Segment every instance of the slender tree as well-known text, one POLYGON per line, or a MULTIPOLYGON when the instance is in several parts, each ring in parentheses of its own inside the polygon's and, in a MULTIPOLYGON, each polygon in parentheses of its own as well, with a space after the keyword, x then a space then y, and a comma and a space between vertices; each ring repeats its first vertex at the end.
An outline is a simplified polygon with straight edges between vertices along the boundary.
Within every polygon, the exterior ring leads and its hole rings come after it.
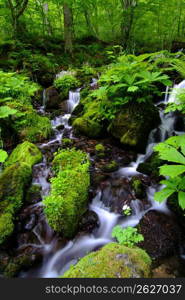
POLYGON ((65 47, 65 51, 71 55, 73 55, 73 18, 72 5, 72 1, 70 0, 65 0, 63 4, 64 22, 64 33, 65 47))
POLYGON ((122 18, 121 27, 122 41, 124 48, 128 48, 128 43, 130 40, 130 36, 133 23, 134 15, 134 11, 137 4, 137 0, 121 0, 122 10, 122 18))
POLYGON ((19 32, 20 27, 19 26, 19 21, 21 16, 23 15, 26 8, 29 0, 7 0, 8 6, 11 12, 12 24, 14 32, 14 35, 16 38, 19 32))

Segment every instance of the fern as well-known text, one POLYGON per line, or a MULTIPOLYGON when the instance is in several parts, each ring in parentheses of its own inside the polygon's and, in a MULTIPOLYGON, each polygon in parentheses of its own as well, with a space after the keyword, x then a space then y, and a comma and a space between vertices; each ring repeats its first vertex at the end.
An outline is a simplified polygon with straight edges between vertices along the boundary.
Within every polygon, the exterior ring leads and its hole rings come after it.
POLYGON ((166 186, 160 191, 155 193, 154 199, 159 202, 162 202, 170 197, 173 193, 178 193, 178 200, 179 206, 183 209, 185 209, 185 135, 181 135, 183 136, 178 136, 172 137, 168 139, 164 142, 157 145, 154 150, 158 152, 160 159, 165 160, 171 164, 165 164, 160 167, 160 175, 169 177, 169 179, 161 181, 161 185, 162 184, 166 186))

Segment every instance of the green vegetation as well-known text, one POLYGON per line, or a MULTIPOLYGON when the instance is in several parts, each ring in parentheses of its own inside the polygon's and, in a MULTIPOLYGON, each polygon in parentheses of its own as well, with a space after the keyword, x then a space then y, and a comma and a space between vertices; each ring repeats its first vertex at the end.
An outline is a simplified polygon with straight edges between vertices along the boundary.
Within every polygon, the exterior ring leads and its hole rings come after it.
POLYGON ((15 214, 21 207, 23 203, 25 191, 31 180, 32 168, 33 165, 41 161, 42 157, 40 152, 35 145, 28 142, 18 145, 15 149, 11 154, 5 164, 6 168, 0 175, 0 244, 4 242, 7 237, 11 235, 14 229, 14 220, 15 214))
POLYGON ((170 178, 163 181, 162 179, 161 184, 167 186, 155 194, 155 201, 162 202, 171 196, 172 194, 177 193, 178 195, 178 200, 179 206, 183 209, 185 209, 185 175, 184 177, 185 169, 185 135, 181 135, 183 136, 178 136, 172 137, 168 139, 163 143, 158 144, 155 149, 159 154, 160 159, 167 161, 170 164, 166 164, 160 167, 160 175, 167 176, 170 178))
POLYGON ((146 278, 150 276, 150 272, 151 260, 144 250, 137 248, 130 248, 114 243, 110 243, 99 250, 95 252, 89 254, 83 258, 75 265, 70 267, 70 269, 63 274, 62 278, 134 278, 146 278))
POLYGON ((54 85, 59 91, 62 98, 63 99, 67 99, 68 97, 69 91, 78 87, 80 83, 79 82, 75 77, 75 76, 68 74, 69 75, 64 75, 56 79, 55 78, 54 85))
POLYGON ((112 232, 112 237, 116 238, 119 244, 122 245, 132 248, 133 247, 138 243, 142 241, 144 241, 144 237, 140 234, 138 233, 137 228, 129 227, 128 227, 124 229, 120 226, 119 225, 115 226, 112 232))
POLYGON ((64 237, 71 238, 75 233, 77 229, 80 218, 87 209, 88 191, 89 186, 90 182, 89 167, 89 161, 87 156, 88 155, 78 150, 73 149, 69 150, 62 150, 57 153, 54 159, 53 163, 53 167, 56 176, 51 179, 51 193, 44 201, 45 208, 44 209, 46 216, 51 227, 57 232, 61 232, 64 237))

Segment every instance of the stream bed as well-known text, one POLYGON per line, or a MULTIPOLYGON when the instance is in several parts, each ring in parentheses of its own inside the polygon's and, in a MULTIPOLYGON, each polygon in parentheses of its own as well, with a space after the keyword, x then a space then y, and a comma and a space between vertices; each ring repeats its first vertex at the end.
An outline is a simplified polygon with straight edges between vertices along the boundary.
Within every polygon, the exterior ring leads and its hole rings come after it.
MULTIPOLYGON (((43 161, 33 167, 33 179, 32 184, 41 186, 41 197, 40 201, 26 207, 23 213, 30 217, 26 225, 29 230, 32 223, 31 233, 33 236, 33 243, 22 242, 19 247, 22 248, 30 247, 37 248, 42 258, 37 267, 24 271, 19 274, 20 277, 28 278, 32 277, 53 278, 60 276, 73 264, 88 253, 99 248, 113 240, 111 234, 113 227, 119 224, 124 228, 138 225, 143 216, 150 211, 154 210, 161 212, 170 217, 171 213, 165 202, 159 204, 153 200, 154 193, 162 187, 158 184, 150 183, 147 188, 147 201, 143 203, 140 199, 130 199, 129 205, 132 211, 131 216, 125 216, 117 211, 112 211, 111 206, 115 199, 115 182, 119 180, 125 180, 129 183, 134 176, 148 177, 142 174, 137 171, 138 166, 150 157, 156 144, 175 134, 181 134, 184 132, 177 132, 175 128, 176 119, 176 115, 172 113, 167 114, 163 113, 167 103, 175 100, 175 92, 168 97, 168 88, 163 101, 156 104, 160 112, 161 124, 150 133, 145 154, 138 154, 135 160, 119 168, 117 172, 112 172, 109 176, 108 184, 105 186, 99 185, 90 200, 89 210, 94 212, 98 218, 98 225, 90 232, 79 234, 71 241, 65 241, 56 234, 48 225, 43 212, 43 208, 42 199, 49 194, 50 188, 49 180, 52 176, 51 163, 51 159, 53 154, 57 149, 62 148, 62 139, 67 136, 75 140, 76 138, 73 133, 72 127, 68 124, 72 113, 80 101, 80 89, 69 92, 69 98, 67 102, 67 113, 56 117, 52 120, 53 136, 47 143, 40 144, 39 147, 43 154, 43 161), (38 219, 34 222, 35 213, 38 219)), ((40 113, 45 114, 46 95, 44 91, 43 96, 43 105, 39 109, 40 113)), ((125 188, 119 186, 116 191, 116 195, 121 198, 125 188)), ((175 87, 180 88, 185 87, 185 80, 175 87)), ((94 79, 92 84, 96 83, 94 79)))

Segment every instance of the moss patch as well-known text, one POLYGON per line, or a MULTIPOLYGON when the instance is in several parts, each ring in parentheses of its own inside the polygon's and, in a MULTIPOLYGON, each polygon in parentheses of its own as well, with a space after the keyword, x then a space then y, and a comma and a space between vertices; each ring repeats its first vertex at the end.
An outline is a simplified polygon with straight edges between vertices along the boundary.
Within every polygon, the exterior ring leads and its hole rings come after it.
POLYGON ((23 143, 18 145, 13 151, 9 157, 5 164, 6 167, 18 162, 21 162, 26 163, 31 167, 42 160, 42 155, 39 149, 33 144, 27 141, 26 141, 23 143))
POLYGON ((36 163, 40 161, 42 157, 40 150, 34 145, 28 142, 24 142, 24 143, 17 146, 8 159, 6 163, 6 167, 0 176, 0 244, 4 242, 7 237, 11 235, 14 229, 14 220, 16 212, 22 207, 25 191, 29 184, 31 180, 32 170, 32 166, 36 163))
POLYGON ((142 278, 146 278, 150 276, 150 271, 151 261, 150 257, 146 253, 146 252, 139 248, 130 248, 120 245, 116 243, 110 243, 97 252, 93 252, 89 254, 80 260, 76 265, 71 267, 62 277, 65 278, 142 278))
POLYGON ((90 184, 89 165, 89 161, 86 153, 73 149, 69 150, 61 150, 55 157, 53 163, 53 167, 57 176, 51 179, 51 193, 44 201, 45 206, 44 210, 48 221, 50 226, 57 232, 61 232, 63 236, 68 238, 72 237, 75 233, 77 229, 79 221, 81 217, 87 208, 88 190, 90 184))

